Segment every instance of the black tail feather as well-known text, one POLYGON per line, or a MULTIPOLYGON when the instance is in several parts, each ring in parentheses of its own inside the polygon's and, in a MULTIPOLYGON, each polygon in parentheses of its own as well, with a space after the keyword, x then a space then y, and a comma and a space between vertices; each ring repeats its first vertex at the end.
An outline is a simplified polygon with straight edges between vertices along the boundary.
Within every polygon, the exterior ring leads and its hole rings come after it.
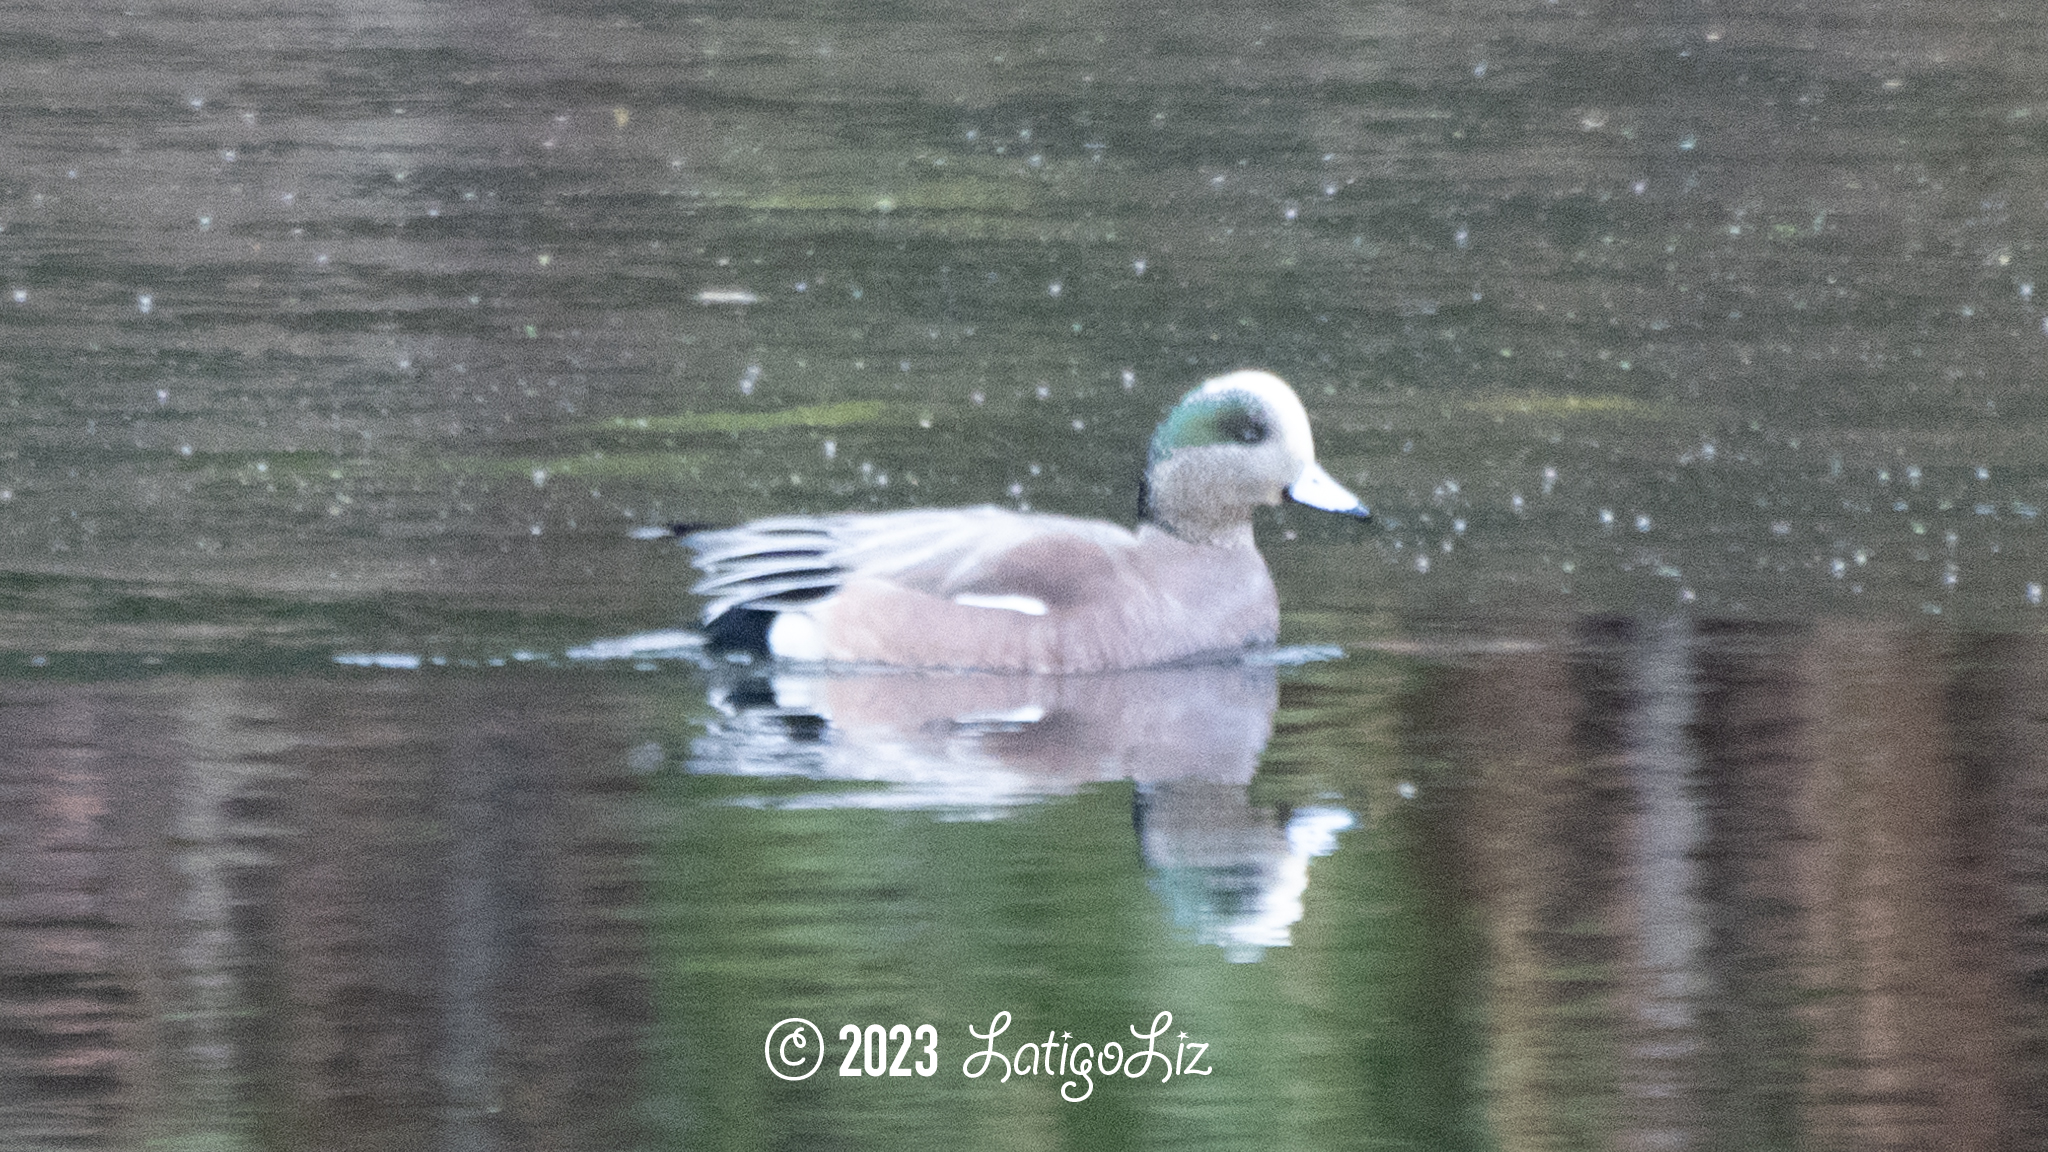
POLYGON ((704 629, 710 650, 715 653, 743 652, 765 657, 769 654, 767 634, 777 612, 744 607, 733 607, 705 624, 704 629))

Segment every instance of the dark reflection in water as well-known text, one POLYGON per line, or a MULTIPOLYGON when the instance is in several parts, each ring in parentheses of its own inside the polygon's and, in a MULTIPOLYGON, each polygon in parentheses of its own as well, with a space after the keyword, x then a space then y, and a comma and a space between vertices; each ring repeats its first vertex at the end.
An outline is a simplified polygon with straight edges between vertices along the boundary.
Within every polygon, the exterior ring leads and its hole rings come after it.
POLYGON ((602 1147, 624 1142, 639 1086, 637 1052, 649 1018, 639 839, 628 816, 625 757, 602 737, 615 723, 605 703, 561 684, 416 679, 371 681, 170 679, 125 685, 10 685, 0 715, 0 866, 8 880, 0 915, 0 1070, 7 1087, 0 1139, 6 1146, 130 1147, 161 1139, 333 1148, 602 1147))
POLYGON ((1497 1081, 1490 1111, 1507 1147, 2038 1147, 2048 1134, 2043 1057, 2048 758, 2041 642, 2032 638, 1946 639, 1933 634, 1825 624, 1802 630, 1690 626, 1591 625, 1568 647, 1466 662, 1444 671, 1418 700, 1417 741, 1445 763, 1427 821, 1457 845, 1448 855, 1482 918, 1492 953, 1487 993, 1497 1081))
POLYGON ((969 1026, 1000 1006, 1036 1026, 1090 1028, 1164 1006, 1229 1056, 1212 1079, 1067 1113, 1041 1146, 1561 1148, 2023 1148, 2048 1142, 2048 741, 2048 645, 2038 638, 1925 630, 1600 620, 1548 638, 1274 668, 1233 666, 1076 678, 711 674, 683 664, 627 676, 588 666, 8 683, 0 703, 0 1145, 105 1148, 214 1141, 266 1148, 579 1148, 986 1142, 1049 1102, 954 1076, 969 1026), (776 1082, 756 1063, 765 1026, 794 1014, 934 1022, 949 1073, 886 1092, 776 1082))

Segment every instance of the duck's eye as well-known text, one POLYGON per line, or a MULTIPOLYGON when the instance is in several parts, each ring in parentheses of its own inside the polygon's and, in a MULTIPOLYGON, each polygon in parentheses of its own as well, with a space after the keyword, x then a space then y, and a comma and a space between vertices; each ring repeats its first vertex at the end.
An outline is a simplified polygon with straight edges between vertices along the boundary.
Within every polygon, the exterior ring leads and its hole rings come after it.
POLYGON ((1247 444, 1255 444, 1264 441, 1269 434, 1269 428, 1257 414, 1242 408, 1233 408, 1219 417, 1219 430, 1225 439, 1247 444))

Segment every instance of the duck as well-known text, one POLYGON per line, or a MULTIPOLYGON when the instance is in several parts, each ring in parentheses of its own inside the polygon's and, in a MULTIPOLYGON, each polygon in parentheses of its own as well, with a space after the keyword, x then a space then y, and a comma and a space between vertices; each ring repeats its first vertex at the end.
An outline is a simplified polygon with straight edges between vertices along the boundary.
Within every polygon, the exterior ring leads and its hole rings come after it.
POLYGON ((703 629, 712 650, 803 662, 1046 674, 1102 672, 1235 657, 1277 642, 1280 614, 1275 584, 1253 538, 1254 510, 1287 500, 1361 520, 1372 515, 1366 504, 1317 463, 1308 415, 1291 386, 1271 372, 1247 368, 1209 379, 1187 392, 1167 413, 1150 440, 1136 527, 1099 520, 989 506, 767 517, 733 527, 677 530, 703 576, 691 591, 704 598, 703 629))

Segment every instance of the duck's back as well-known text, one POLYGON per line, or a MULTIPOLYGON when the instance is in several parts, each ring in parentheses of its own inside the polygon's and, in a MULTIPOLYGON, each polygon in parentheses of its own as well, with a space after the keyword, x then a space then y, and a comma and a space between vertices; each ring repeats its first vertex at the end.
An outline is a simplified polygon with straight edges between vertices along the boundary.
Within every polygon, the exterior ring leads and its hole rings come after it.
POLYGON ((1246 532, 1242 544, 1192 544, 1149 524, 1135 532, 1097 521, 979 508, 962 510, 770 520, 690 539, 709 575, 699 589, 716 597, 711 615, 734 608, 780 611, 768 638, 777 655, 851 662, 1043 672, 1092 671, 1167 663, 1273 641, 1278 632, 1277 602, 1269 574, 1246 532))

